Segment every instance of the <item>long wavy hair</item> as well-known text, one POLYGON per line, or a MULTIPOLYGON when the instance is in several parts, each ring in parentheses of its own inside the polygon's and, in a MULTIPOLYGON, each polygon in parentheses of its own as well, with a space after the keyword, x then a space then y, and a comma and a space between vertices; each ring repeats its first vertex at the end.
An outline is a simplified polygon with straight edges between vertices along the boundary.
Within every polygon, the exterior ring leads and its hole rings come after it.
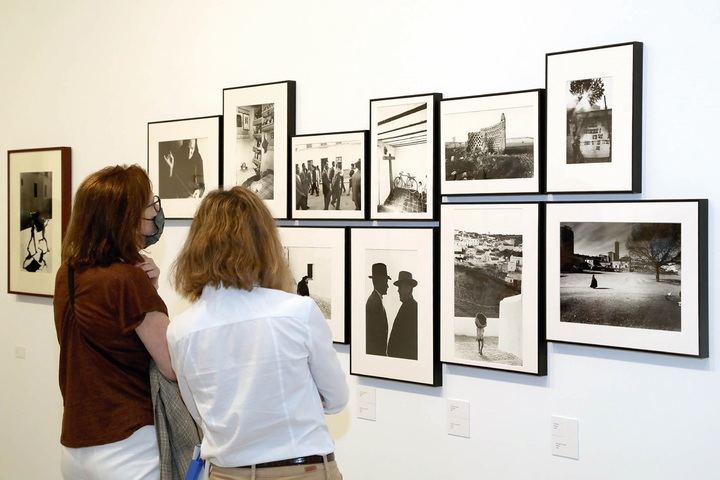
POLYGON ((260 197, 244 187, 234 187, 228 190, 214 190, 203 199, 193 219, 187 239, 172 267, 171 274, 175 288, 182 296, 192 301, 199 299, 205 286, 233 288, 249 290, 256 286, 292 292, 291 277, 274 219, 260 197))
POLYGON ((145 171, 137 165, 129 166, 110 166, 89 175, 81 184, 76 193, 68 227, 62 243, 61 261, 75 267, 103 266, 120 261, 134 264, 143 260, 139 252, 144 245, 140 228, 143 215, 152 194, 151 183, 145 171))

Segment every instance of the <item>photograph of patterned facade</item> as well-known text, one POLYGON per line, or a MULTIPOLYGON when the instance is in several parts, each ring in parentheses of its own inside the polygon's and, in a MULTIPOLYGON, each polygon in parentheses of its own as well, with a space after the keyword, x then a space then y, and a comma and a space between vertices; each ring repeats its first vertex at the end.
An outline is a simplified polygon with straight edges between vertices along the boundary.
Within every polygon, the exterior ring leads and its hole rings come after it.
MULTIPOLYGON (((468 132, 466 141, 457 141, 456 137, 445 143, 446 173, 446 180, 472 180, 495 179, 531 178, 533 174, 534 150, 534 140, 532 136, 527 136, 508 138, 507 133, 508 126, 504 110, 496 117, 497 123, 468 132)), ((470 112, 465 115, 471 116, 476 112, 470 112)), ((487 112, 481 112, 486 119, 487 112)))

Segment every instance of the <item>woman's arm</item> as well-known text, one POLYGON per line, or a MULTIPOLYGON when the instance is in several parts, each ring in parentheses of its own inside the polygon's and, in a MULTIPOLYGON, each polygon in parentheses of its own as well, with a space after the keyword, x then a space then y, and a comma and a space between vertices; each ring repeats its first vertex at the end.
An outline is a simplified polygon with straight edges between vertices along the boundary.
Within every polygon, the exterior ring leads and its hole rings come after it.
POLYGON ((167 329, 169 324, 169 319, 164 313, 155 311, 147 313, 144 319, 135 330, 142 342, 164 376, 170 380, 176 380, 176 376, 172 368, 166 336, 167 329))
POLYGON ((338 413, 347 405, 349 395, 346 376, 341 367, 332 343, 332 335, 326 320, 317 305, 312 300, 310 309, 308 322, 309 330, 309 348, 310 352, 308 361, 311 373, 321 397, 325 413, 330 414, 338 413))

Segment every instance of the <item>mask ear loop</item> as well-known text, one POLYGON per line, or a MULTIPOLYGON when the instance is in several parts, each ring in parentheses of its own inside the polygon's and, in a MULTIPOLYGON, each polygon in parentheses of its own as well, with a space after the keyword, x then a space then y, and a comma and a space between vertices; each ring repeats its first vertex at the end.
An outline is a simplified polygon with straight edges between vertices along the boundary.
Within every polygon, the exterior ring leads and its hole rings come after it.
POLYGON ((160 229, 155 221, 155 218, 157 217, 149 218, 143 217, 144 220, 151 221, 155 227, 156 231, 149 235, 154 235, 158 233, 160 230, 160 229))

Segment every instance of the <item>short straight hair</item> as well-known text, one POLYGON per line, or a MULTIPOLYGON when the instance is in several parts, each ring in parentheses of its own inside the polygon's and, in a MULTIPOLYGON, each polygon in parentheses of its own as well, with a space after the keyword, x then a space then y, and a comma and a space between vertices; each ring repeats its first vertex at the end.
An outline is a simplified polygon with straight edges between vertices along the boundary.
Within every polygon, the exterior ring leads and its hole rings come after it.
POLYGON ((62 243, 62 261, 76 268, 107 265, 120 261, 134 264, 143 260, 139 252, 144 246, 141 230, 141 223, 144 211, 152 194, 151 183, 145 171, 137 165, 125 166, 109 166, 88 176, 81 184, 76 193, 68 227, 62 243))
POLYGON ((227 190, 214 190, 203 199, 192 222, 187 239, 172 267, 172 276, 174 285, 179 294, 191 301, 199 300, 205 286, 251 290, 256 286, 292 292, 291 277, 274 219, 261 198, 247 188, 237 186, 227 190))

